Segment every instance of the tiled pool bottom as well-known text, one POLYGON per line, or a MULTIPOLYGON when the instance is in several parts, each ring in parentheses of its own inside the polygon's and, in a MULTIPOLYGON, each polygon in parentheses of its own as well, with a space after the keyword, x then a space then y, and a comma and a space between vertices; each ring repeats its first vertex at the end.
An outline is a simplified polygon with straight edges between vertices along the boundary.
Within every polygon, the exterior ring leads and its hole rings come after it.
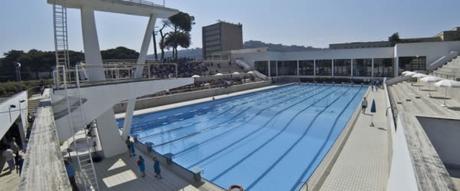
MULTIPOLYGON (((138 137, 139 141, 146 143, 150 142, 154 144, 154 150, 162 154, 173 153, 173 161, 186 168, 191 169, 195 167, 203 169, 202 177, 224 188, 234 184, 242 185, 246 190, 298 190, 303 183, 309 178, 333 144, 351 117, 353 112, 359 104, 366 88, 357 86, 298 84, 213 101, 157 112, 134 116, 131 134, 138 137)), ((121 118, 119 125, 124 122, 121 118)))

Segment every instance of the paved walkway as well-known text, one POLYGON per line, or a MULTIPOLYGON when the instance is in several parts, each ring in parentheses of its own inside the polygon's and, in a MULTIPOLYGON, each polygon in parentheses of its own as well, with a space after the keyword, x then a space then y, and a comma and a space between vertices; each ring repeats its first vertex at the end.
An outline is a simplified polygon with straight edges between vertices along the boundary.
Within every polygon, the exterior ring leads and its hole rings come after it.
POLYGON ((37 115, 34 122, 33 127, 28 144, 27 152, 24 158, 23 172, 19 190, 29 191, 27 190, 36 191, 61 190, 70 190, 70 184, 67 178, 66 172, 59 147, 59 142, 57 137, 56 128, 52 115, 51 106, 41 107, 37 109, 37 115))
POLYGON ((0 191, 13 191, 18 189, 19 182, 20 180, 20 176, 14 171, 13 171, 10 173, 8 173, 8 166, 9 165, 5 164, 3 170, 0 170, 0 191))
POLYGON ((335 191, 339 190, 344 191, 381 191, 386 189, 387 179, 389 172, 388 133, 386 129, 386 123, 385 110, 387 107, 385 103, 385 93, 383 89, 380 89, 376 92, 369 92, 367 98, 369 102, 369 106, 365 114, 360 113, 353 129, 330 173, 319 190, 326 191, 335 191), (377 113, 371 115, 370 110, 372 99, 375 99, 376 103, 377 113), (369 127, 373 116, 375 127, 369 127))
MULTIPOLYGON (((166 168, 162 168, 162 179, 158 179, 154 177, 153 166, 153 161, 149 158, 143 155, 145 160, 146 172, 146 177, 142 178, 136 164, 137 156, 134 158, 130 158, 127 153, 106 159, 99 163, 95 163, 99 184, 100 190, 121 191, 129 190, 144 191, 158 190, 165 191, 198 191, 198 189, 170 171, 166 168)), ((141 154, 138 150, 135 154, 141 154)))

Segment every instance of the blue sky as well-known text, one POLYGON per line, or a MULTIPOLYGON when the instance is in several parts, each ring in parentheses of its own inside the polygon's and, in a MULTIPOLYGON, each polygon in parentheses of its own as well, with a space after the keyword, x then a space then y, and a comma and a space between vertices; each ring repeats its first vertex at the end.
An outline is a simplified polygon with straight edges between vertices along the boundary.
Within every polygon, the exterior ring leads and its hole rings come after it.
MULTIPOLYGON (((401 37, 431 36, 441 31, 460 25, 460 0, 455 0, 166 0, 166 5, 189 13, 197 18, 192 33, 192 47, 201 47, 201 26, 215 23, 219 19, 231 22, 243 24, 243 40, 260 40, 265 42, 301 45, 319 47, 327 47, 329 43, 340 42, 384 40, 394 32, 399 32, 401 37)), ((0 0, 0 53, 13 49, 29 50, 33 48, 45 50, 53 50, 52 10, 45 0, 0 0)), ((96 19, 101 49, 112 48, 118 46, 125 46, 139 51, 141 40, 148 18, 108 13, 101 13, 97 12, 96 19)), ((82 50, 81 24, 79 10, 69 10, 69 30, 70 48, 74 50, 82 50)), ((156 0, 154 2, 161 3, 161 0, 156 0)))

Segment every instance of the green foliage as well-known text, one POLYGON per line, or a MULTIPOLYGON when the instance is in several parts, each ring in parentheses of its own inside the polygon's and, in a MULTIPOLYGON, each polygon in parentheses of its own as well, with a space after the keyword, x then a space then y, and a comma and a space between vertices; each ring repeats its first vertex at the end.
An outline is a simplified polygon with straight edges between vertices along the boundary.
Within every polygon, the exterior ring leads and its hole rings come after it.
POLYGON ((170 17, 169 16, 169 20, 175 29, 173 30, 176 32, 179 30, 186 32, 190 32, 194 23, 194 17, 189 15, 188 13, 180 12, 179 13, 170 17))
POLYGON ((51 80, 40 81, 42 80, 32 80, 30 81, 13 82, 11 81, 0 83, 0 97, 6 97, 11 96, 22 91, 27 90, 29 91, 29 94, 34 94, 39 92, 41 86, 43 85, 47 85, 51 84, 51 80))
MULTIPOLYGON (((21 63, 21 76, 23 80, 28 80, 39 79, 39 72, 51 72, 56 64, 55 59, 56 59, 54 51, 42 51, 33 49, 27 52, 19 50, 12 50, 4 54, 5 57, 0 59, 0 81, 12 81, 16 80, 16 66, 18 62, 21 63)), ((124 47, 116 47, 118 48, 101 51, 102 59, 134 59, 138 58, 139 53, 134 50, 129 49, 124 47)), ((69 52, 70 65, 73 66, 78 63, 84 61, 84 55, 82 52, 70 51, 69 52)))
POLYGON ((139 53, 134 50, 129 49, 125 47, 118 47, 114 49, 110 49, 102 51, 101 50, 101 54, 103 59, 137 59, 139 55, 139 53))
MULTIPOLYGON (((186 13, 181 12, 168 18, 168 21, 164 21, 163 27, 168 26, 172 28, 172 31, 166 34, 167 35, 162 35, 162 39, 160 41, 160 49, 168 48, 172 48, 173 52, 173 59, 177 60, 178 56, 177 53, 177 49, 179 46, 184 48, 188 48, 190 46, 191 42, 190 32, 194 23, 194 17, 186 13)), ((160 30, 161 35, 163 30, 160 30)))
POLYGON ((180 46, 184 48, 188 48, 190 45, 191 38, 189 33, 185 32, 172 32, 166 37, 165 42, 165 44, 170 47, 176 47, 180 46))

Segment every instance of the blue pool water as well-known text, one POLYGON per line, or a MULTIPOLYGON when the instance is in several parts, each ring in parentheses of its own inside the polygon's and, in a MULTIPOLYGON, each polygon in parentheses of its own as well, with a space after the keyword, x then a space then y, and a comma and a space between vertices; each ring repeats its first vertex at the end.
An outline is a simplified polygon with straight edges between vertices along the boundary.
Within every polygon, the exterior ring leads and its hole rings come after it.
MULTIPOLYGON (((366 88, 359 86, 297 84, 272 89, 189 106, 141 115, 134 117, 131 134, 144 143, 150 142, 154 144, 154 150, 161 154, 173 153, 173 161, 182 166, 189 169, 196 167, 203 169, 202 177, 224 188, 234 184, 242 185, 246 190, 298 190, 303 183, 309 178, 333 144, 348 122, 363 96, 366 88)), ((122 119, 117 122, 122 125, 122 119)))

